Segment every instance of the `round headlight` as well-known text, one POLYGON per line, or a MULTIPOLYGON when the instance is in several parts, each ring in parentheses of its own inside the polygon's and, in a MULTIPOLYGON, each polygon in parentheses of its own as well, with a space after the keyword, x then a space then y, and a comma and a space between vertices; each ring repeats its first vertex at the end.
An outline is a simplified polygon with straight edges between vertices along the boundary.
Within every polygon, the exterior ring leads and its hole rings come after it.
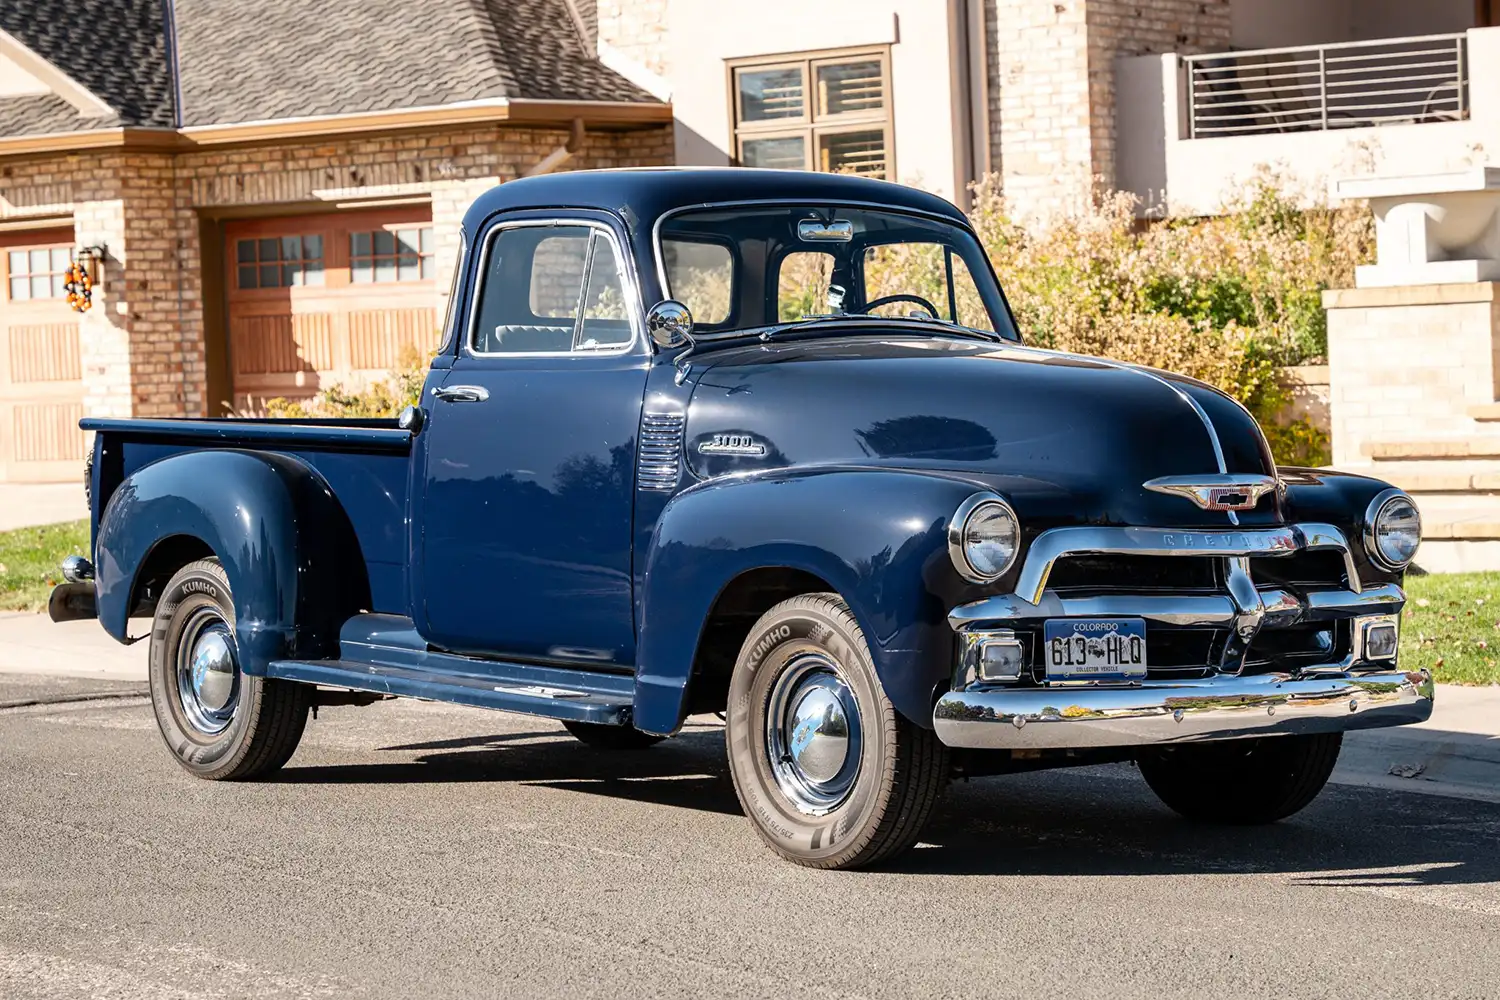
POLYGON ((1383 492, 1373 500, 1367 512, 1365 530, 1365 543, 1367 554, 1377 565, 1389 570, 1399 570, 1409 564, 1417 551, 1421 537, 1421 524, 1419 512, 1412 500, 1402 492, 1392 489, 1383 492))
POLYGON ((1006 501, 994 493, 983 492, 970 496, 956 511, 949 525, 949 553, 954 565, 961 576, 974 583, 990 583, 1002 576, 1014 563, 1020 547, 1020 526, 1016 514, 1006 501))

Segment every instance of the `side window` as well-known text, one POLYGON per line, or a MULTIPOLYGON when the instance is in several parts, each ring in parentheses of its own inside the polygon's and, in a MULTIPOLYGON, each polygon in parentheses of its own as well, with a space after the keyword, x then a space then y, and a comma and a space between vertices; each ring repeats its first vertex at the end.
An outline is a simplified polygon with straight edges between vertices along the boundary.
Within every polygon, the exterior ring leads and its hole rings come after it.
POLYGON ((609 237, 593 227, 578 225, 522 226, 500 230, 491 237, 470 344, 474 352, 484 354, 551 354, 614 349, 628 345, 633 338, 619 258, 609 237))

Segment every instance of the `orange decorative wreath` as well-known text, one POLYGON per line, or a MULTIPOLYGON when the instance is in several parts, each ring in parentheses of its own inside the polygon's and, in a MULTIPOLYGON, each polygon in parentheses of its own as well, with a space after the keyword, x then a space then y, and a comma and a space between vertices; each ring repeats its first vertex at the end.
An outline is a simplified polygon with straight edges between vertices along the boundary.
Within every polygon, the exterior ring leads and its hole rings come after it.
POLYGON ((67 304, 75 311, 81 313, 91 309, 93 281, 85 265, 78 261, 73 261, 64 274, 67 304))

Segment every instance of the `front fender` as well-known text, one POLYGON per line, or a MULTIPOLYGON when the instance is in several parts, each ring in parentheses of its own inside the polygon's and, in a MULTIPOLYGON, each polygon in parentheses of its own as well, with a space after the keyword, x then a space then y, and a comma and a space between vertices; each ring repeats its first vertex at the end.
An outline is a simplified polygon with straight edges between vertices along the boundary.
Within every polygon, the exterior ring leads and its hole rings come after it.
POLYGON ((369 602, 369 586, 352 525, 323 478, 305 463, 286 455, 234 450, 181 452, 140 469, 118 486, 102 515, 95 545, 97 603, 102 626, 116 639, 127 641, 128 618, 137 595, 141 571, 159 544, 185 535, 206 544, 222 563, 232 588, 241 665, 247 674, 262 675, 269 660, 297 656, 307 658, 336 656, 339 624, 369 602))
POLYGON ((930 728, 934 687, 951 675, 953 639, 946 617, 956 577, 947 553, 946 530, 949 518, 962 501, 982 486, 961 477, 870 469, 773 473, 750 479, 719 479, 680 493, 666 506, 656 526, 647 558, 640 604, 640 648, 635 696, 635 725, 648 732, 669 733, 681 726, 686 708, 686 691, 704 624, 719 595, 738 575, 760 568, 792 568, 818 576, 847 602, 865 634, 884 690, 899 712, 918 725, 930 728))
POLYGON ((1364 538, 1364 515, 1372 500, 1392 485, 1372 477, 1321 469, 1281 468, 1277 473, 1286 485, 1286 507, 1288 521, 1292 523, 1313 521, 1333 524, 1343 531, 1354 552, 1357 568, 1362 580, 1370 584, 1385 582, 1401 583, 1405 573, 1388 571, 1371 561, 1366 553, 1364 538))

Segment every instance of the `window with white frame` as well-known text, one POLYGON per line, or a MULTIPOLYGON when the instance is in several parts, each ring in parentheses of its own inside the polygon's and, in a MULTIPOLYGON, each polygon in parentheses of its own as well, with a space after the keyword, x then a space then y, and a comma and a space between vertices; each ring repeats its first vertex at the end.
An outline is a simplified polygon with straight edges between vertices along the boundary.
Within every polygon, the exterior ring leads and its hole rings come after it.
POLYGON ((734 143, 737 161, 741 166, 816 170, 885 178, 892 176, 889 54, 887 49, 806 54, 801 56, 733 63, 730 68, 734 117, 734 143))

